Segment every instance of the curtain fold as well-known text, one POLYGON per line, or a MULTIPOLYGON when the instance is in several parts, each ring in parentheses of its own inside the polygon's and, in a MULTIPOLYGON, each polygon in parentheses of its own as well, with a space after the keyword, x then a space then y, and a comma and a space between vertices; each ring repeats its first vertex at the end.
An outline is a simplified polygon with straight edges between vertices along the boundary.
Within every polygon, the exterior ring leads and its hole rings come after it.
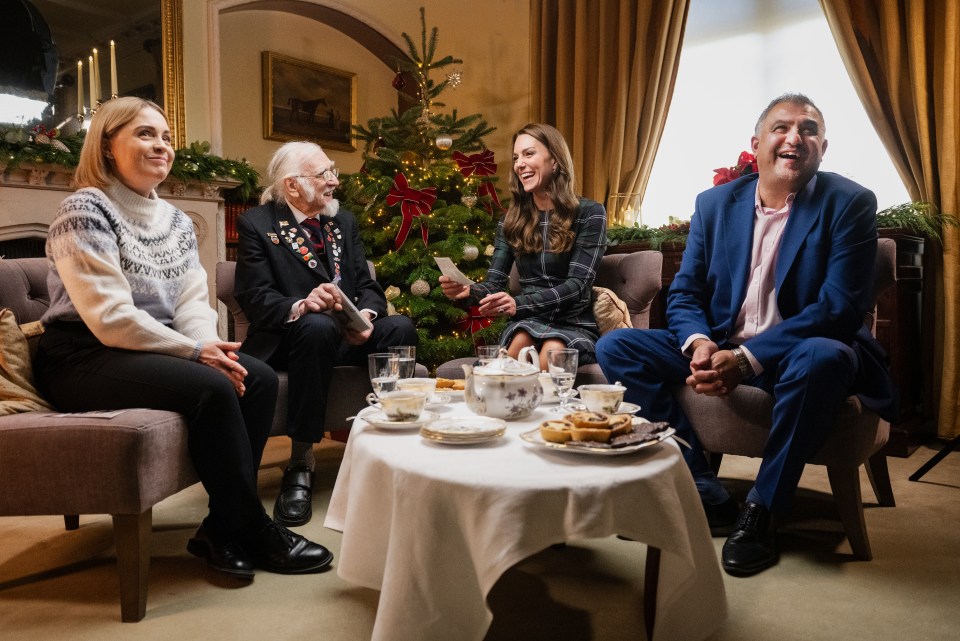
POLYGON ((583 195, 607 204, 610 222, 622 222, 620 215, 627 205, 637 206, 647 185, 674 88, 689 0, 531 0, 531 87, 533 120, 555 125, 567 139, 578 175, 577 190, 583 195), (633 194, 630 198, 612 197, 616 194, 633 194))
MULTIPOLYGON (((960 0, 820 0, 848 73, 867 112, 912 198, 931 202, 944 214, 960 215, 958 163, 960 143, 960 0)), ((926 299, 933 293, 935 328, 932 353, 935 390, 940 389, 937 398, 938 435, 947 439, 960 435, 960 234, 955 226, 943 229, 942 259, 939 265, 942 277, 924 278, 935 286, 933 292, 925 285, 926 299)))

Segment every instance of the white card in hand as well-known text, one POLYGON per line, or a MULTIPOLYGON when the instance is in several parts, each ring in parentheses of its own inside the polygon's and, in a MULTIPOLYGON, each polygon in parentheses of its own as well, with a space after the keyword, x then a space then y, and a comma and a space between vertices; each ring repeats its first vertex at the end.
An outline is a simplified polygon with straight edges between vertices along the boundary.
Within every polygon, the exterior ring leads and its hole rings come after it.
POLYGON ((463 285, 470 285, 475 283, 462 273, 456 266, 450 258, 446 257, 435 257, 435 260, 443 275, 447 276, 457 283, 463 285))

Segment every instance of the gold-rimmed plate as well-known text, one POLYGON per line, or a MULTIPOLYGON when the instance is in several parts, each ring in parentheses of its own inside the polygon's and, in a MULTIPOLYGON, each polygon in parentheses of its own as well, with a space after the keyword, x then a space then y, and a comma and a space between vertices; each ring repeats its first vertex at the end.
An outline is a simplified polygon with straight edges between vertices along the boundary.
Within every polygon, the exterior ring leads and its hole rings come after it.
POLYGON ((392 431, 401 430, 410 430, 419 428, 433 421, 437 418, 436 414, 428 410, 424 410, 418 419, 411 421, 392 421, 381 411, 376 411, 361 415, 360 418, 365 421, 378 430, 392 431))
POLYGON ((506 433, 506 422, 500 419, 485 417, 455 417, 447 419, 440 419, 420 428, 420 434, 424 439, 441 443, 459 445, 481 443, 501 438, 506 433))
MULTIPOLYGON (((520 434, 521 439, 539 448, 592 456, 614 456, 628 454, 656 445, 675 434, 675 429, 671 427, 652 435, 653 439, 622 447, 600 447, 584 445, 571 445, 564 443, 556 443, 544 440, 538 427, 520 434)), ((635 419, 635 421, 647 422, 641 419, 635 419)))

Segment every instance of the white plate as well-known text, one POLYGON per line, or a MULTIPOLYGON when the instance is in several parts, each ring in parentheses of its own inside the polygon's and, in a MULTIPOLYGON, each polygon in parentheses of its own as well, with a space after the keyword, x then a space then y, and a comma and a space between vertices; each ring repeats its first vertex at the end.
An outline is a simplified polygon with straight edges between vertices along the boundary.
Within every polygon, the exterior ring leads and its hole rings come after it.
POLYGON ((362 415, 360 418, 379 430, 407 430, 419 428, 437 418, 436 414, 425 409, 416 421, 390 421, 382 411, 377 411, 367 414, 362 415))
MULTIPOLYGON (((551 395, 544 395, 541 400, 541 405, 558 404, 560 401, 560 397, 555 394, 551 395)), ((568 403, 579 394, 577 390, 572 390, 572 394, 568 399, 568 403)))
POLYGON ((502 437, 506 430, 506 422, 500 419, 485 417, 458 417, 438 420, 421 428, 420 435, 426 439, 447 444, 469 444, 485 442, 502 437))
POLYGON ((658 444, 675 433, 675 429, 671 427, 656 435, 656 439, 620 448, 611 448, 607 449, 576 446, 569 446, 565 444, 551 442, 543 440, 538 426, 537 428, 520 434, 521 439, 538 447, 555 450, 580 454, 599 456, 612 456, 628 454, 658 444))
POLYGON ((452 401, 460 401, 464 400, 464 390, 456 390, 445 388, 436 389, 436 395, 441 396, 448 398, 452 401))

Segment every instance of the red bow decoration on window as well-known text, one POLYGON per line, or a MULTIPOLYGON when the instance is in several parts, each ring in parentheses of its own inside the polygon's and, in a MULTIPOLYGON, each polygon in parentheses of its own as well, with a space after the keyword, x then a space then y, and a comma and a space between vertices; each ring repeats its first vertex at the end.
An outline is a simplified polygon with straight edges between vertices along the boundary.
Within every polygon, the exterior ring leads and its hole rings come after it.
POLYGON ((453 152, 453 158, 457 163, 462 175, 468 177, 474 174, 481 176, 495 175, 497 166, 494 160, 494 153, 490 150, 485 151, 468 156, 459 151, 453 152))
POLYGON ((469 306, 466 316, 457 323, 458 328, 462 331, 470 330, 472 335, 492 324, 492 318, 481 315, 479 311, 479 306, 469 306))
MULTIPOLYGON (((436 187, 431 187, 420 190, 411 189, 403 173, 398 173, 395 177, 394 183, 389 192, 386 201, 388 207, 400 203, 403 217, 401 227, 395 242, 395 249, 399 249, 405 241, 409 232, 414 217, 419 217, 430 212, 432 205, 436 198, 436 187)), ((425 246, 428 242, 428 228, 421 219, 420 223, 422 236, 425 246)))
MULTIPOLYGON (((457 164, 462 175, 468 178, 472 175, 481 176, 490 176, 496 173, 497 165, 494 161, 494 154, 490 149, 468 156, 458 151, 453 153, 453 157, 457 164)), ((484 182, 479 185, 477 192, 478 197, 489 196, 490 200, 482 203, 490 214, 494 214, 493 205, 496 205, 498 211, 502 211, 503 208, 499 200, 496 190, 491 182, 484 182)))

